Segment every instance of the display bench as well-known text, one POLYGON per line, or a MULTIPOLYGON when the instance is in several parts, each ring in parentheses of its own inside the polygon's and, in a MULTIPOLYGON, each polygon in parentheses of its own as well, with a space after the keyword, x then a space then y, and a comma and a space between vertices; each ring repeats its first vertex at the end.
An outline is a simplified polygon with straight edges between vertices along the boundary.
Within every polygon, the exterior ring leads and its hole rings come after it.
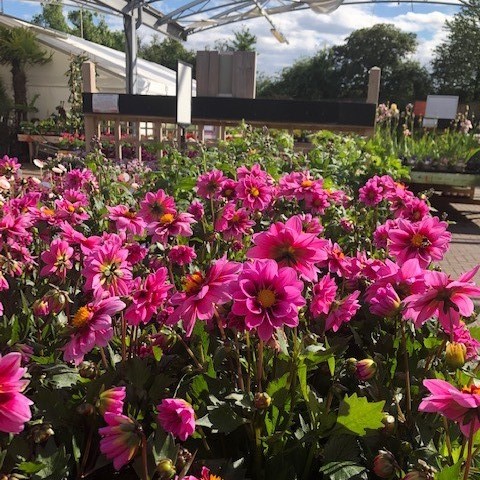
POLYGON ((412 171, 410 175, 411 176, 410 183, 424 185, 430 188, 435 188, 444 192, 449 192, 466 195, 470 198, 473 199, 476 187, 480 187, 480 174, 460 173, 420 171, 412 171))
POLYGON ((44 143, 53 144, 59 144, 63 138, 61 136, 53 135, 29 134, 18 134, 17 138, 19 142, 23 142, 28 144, 29 156, 30 163, 38 154, 38 148, 40 144, 46 144, 44 143))

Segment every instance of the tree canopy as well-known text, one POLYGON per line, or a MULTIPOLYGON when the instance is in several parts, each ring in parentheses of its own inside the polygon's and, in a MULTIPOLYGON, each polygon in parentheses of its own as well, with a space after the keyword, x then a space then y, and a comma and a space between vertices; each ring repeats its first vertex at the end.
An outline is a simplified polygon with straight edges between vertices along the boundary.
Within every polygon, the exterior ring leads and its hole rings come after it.
POLYGON ((473 0, 450 20, 446 22, 447 38, 436 48, 433 63, 433 78, 439 93, 459 95, 463 101, 479 100, 480 93, 480 0, 473 0))
POLYGON ((140 47, 139 54, 144 59, 160 64, 175 71, 177 67, 177 60, 182 60, 195 66, 196 54, 194 51, 186 49, 181 42, 171 38, 167 38, 160 40, 158 36, 154 36, 152 42, 140 47))

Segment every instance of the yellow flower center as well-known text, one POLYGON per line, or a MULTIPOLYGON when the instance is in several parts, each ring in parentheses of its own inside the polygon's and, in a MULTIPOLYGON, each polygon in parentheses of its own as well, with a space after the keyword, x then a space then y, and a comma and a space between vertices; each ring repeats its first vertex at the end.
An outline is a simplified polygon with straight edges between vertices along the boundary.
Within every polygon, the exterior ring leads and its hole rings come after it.
POLYGON ((69 205, 67 208, 68 212, 73 213, 75 212, 75 207, 73 205, 69 205))
POLYGON ((233 222, 231 223, 235 223, 239 222, 240 218, 238 214, 234 214, 231 220, 233 222))
POLYGON ((430 245, 430 242, 427 237, 421 234, 417 233, 416 233, 412 236, 411 241, 411 245, 417 248, 426 247, 430 245))
POLYGON ((254 187, 253 186, 250 190, 250 194, 254 197, 258 197, 260 194, 260 192, 258 188, 254 187))
POLYGON ((472 384, 473 385, 465 386, 461 389, 462 393, 478 395, 480 395, 480 386, 479 386, 472 384))
POLYGON ((75 314, 71 322, 73 326, 77 329, 81 329, 85 327, 89 322, 91 318, 92 314, 92 310, 89 307, 85 306, 81 306, 75 314))
POLYGON ((263 289, 258 292, 257 297, 256 297, 258 302, 263 306, 261 307, 267 308, 271 307, 275 302, 276 298, 274 292, 268 289, 263 289))
POLYGON ((174 215, 169 213, 162 215, 160 219, 160 223, 164 224, 168 224, 173 222, 174 218, 174 215))
POLYGON ((301 182, 301 186, 304 188, 307 188, 312 186, 313 182, 314 181, 308 180, 304 180, 301 182))
POLYGON ((233 190, 232 189, 228 189, 224 191, 224 196, 228 198, 229 197, 233 194, 233 190))
POLYGON ((295 248, 291 245, 287 246, 282 246, 277 250, 275 258, 278 262, 285 261, 288 265, 296 263, 295 252, 295 248))
POLYGON ((45 215, 49 216, 53 216, 55 213, 56 212, 52 209, 45 207, 42 209, 42 213, 45 215))
POLYGON ((185 292, 190 295, 191 294, 197 293, 201 288, 204 279, 201 273, 200 272, 196 272, 192 274, 187 276, 183 286, 185 292))
POLYGON ((130 211, 128 211, 123 214, 124 216, 125 217, 131 219, 136 218, 136 212, 130 211))

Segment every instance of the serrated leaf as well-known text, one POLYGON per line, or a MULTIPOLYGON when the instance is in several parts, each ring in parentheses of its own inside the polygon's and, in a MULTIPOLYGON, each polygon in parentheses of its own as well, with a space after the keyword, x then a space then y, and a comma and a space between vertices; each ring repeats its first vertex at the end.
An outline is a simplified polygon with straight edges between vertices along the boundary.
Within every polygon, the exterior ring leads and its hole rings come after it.
POLYGON ((382 420, 384 417, 383 412, 385 401, 377 402, 370 402, 364 397, 358 397, 355 392, 352 396, 344 398, 340 405, 336 424, 348 433, 363 436, 367 434, 367 430, 377 430, 383 426, 382 420))
POLYGON ((363 479, 368 477, 362 474, 366 474, 366 469, 364 466, 351 461, 343 461, 341 462, 331 462, 323 466, 320 470, 324 475, 324 479, 335 480, 358 480, 363 479))
POLYGON ((463 459, 452 466, 443 469, 435 475, 435 480, 448 480, 459 479, 461 475, 460 475, 462 463, 463 463, 463 459))

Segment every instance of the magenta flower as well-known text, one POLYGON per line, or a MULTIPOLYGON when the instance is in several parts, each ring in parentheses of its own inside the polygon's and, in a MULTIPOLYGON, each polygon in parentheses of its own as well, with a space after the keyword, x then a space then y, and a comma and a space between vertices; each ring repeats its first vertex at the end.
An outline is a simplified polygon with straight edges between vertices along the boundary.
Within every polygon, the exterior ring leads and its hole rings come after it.
POLYGON ((158 415, 158 420, 161 426, 166 432, 171 433, 174 437, 178 438, 183 442, 195 432, 195 413, 192 407, 189 403, 182 399, 169 398, 162 400, 162 403, 157 407, 158 415))
POLYGON ((204 214, 204 208, 202 204, 202 203, 197 200, 194 200, 190 205, 187 210, 188 214, 189 212, 197 222, 201 220, 203 218, 204 214))
POLYGON ((363 203, 368 206, 375 206, 381 202, 384 197, 384 189, 379 176, 375 176, 370 178, 363 187, 359 189, 359 200, 363 203))
POLYGON ((64 183, 65 181, 65 187, 69 189, 84 190, 90 192, 98 189, 98 183, 96 178, 92 171, 85 168, 81 170, 79 169, 74 169, 68 172, 65 176, 64 183))
POLYGON ((50 245, 50 249, 41 253, 41 260, 46 264, 41 270, 40 275, 45 276, 54 275, 65 281, 67 272, 74 266, 70 260, 74 253, 73 247, 72 249, 67 242, 59 239, 54 239, 50 245))
POLYGON ((147 233, 152 236, 152 241, 166 245, 168 241, 168 236, 180 236, 187 237, 191 236, 193 232, 190 225, 195 222, 193 215, 186 213, 177 213, 173 214, 166 214, 161 217, 159 221, 148 224, 147 229, 147 233))
POLYGON ((17 352, 13 352, 3 356, 0 355, 0 432, 17 434, 23 431, 25 422, 29 421, 31 417, 30 405, 34 403, 22 394, 29 382, 28 380, 21 380, 27 369, 21 367, 22 354, 17 352))
POLYGON ((144 199, 140 204, 140 210, 138 214, 147 223, 159 221, 162 216, 166 214, 176 214, 175 202, 173 197, 169 196, 160 188, 156 193, 149 192, 146 194, 144 199))
POLYGON ((3 158, 0 158, 0 175, 9 177, 16 174, 20 169, 21 165, 16 157, 8 157, 8 155, 4 155, 3 158))
POLYGON ((322 314, 328 314, 331 306, 335 299, 336 294, 338 288, 334 280, 333 280, 328 273, 327 275, 320 279, 320 281, 314 286, 313 291, 313 296, 310 307, 312 314, 316 316, 322 314))
POLYGON ((396 210, 395 213, 395 217, 404 218, 412 222, 417 222, 430 215, 430 208, 427 203, 423 200, 417 197, 408 197, 403 207, 396 210))
POLYGON ((195 252, 194 248, 186 245, 177 245, 172 247, 168 254, 168 257, 172 264, 181 265, 187 265, 191 263, 197 256, 195 252))
POLYGON ((103 416, 108 426, 99 429, 99 433, 102 437, 100 444, 100 450, 108 459, 113 460, 113 465, 116 470, 120 470, 123 466, 127 464, 134 458, 138 451, 141 443, 141 439, 139 427, 134 420, 125 415, 112 413, 107 413, 103 416))
POLYGON ((126 396, 126 387, 113 387, 100 393, 99 398, 97 404, 98 409, 101 415, 103 415, 106 413, 118 414, 122 414, 124 401, 126 396))
POLYGON ((424 380, 423 384, 429 391, 431 395, 423 399, 419 407, 419 411, 424 412, 439 413, 449 419, 458 423, 461 431, 468 438, 472 427, 475 434, 480 428, 480 420, 478 414, 478 410, 480 406, 480 388, 473 384, 459 390, 444 380, 435 379, 433 380, 424 380))
POLYGON ((314 217, 308 213, 307 214, 303 213, 303 214, 294 215, 301 220, 302 224, 302 231, 305 233, 309 233, 317 235, 321 234, 325 230, 321 223, 319 217, 314 217))
POLYGON ((254 260, 253 263, 245 263, 238 279, 238 286, 233 295, 234 303, 232 309, 233 314, 244 317, 246 327, 250 330, 256 328, 259 336, 262 340, 267 341, 271 338, 276 329, 286 326, 293 327, 298 325, 298 310, 306 304, 305 300, 302 295, 303 283, 298 280, 295 270, 289 267, 280 268, 274 260, 254 260))
POLYGON ((321 215, 325 214, 325 210, 330 206, 330 196, 326 190, 317 190, 311 193, 313 194, 307 196, 305 200, 305 209, 311 213, 317 215, 321 215))
POLYGON ((410 309, 408 317, 414 321, 417 327, 420 326, 431 317, 436 316, 444 329, 450 331, 459 324, 460 316, 466 317, 470 317, 474 310, 474 305, 470 297, 480 296, 480 287, 477 287, 471 280, 479 270, 480 266, 478 266, 459 277, 458 281, 454 281, 446 274, 442 272, 432 271, 425 272, 424 276, 426 288, 424 292, 408 296, 404 301, 407 307, 410 309))
POLYGON ((84 287, 85 291, 93 290, 95 292, 108 292, 112 295, 126 295, 128 294, 132 276, 131 268, 127 261, 129 253, 127 249, 121 247, 116 240, 103 245, 95 250, 85 259, 84 266, 82 273, 86 280, 84 287))
POLYGON ((273 191, 271 186, 266 183, 263 179, 252 175, 247 175, 239 180, 236 187, 237 198, 242 201, 244 206, 252 210, 264 211, 270 204, 272 200, 273 191))
POLYGON ((325 330, 332 329, 335 333, 344 323, 348 323, 354 316, 360 308, 358 299, 360 292, 358 289, 351 294, 339 301, 333 303, 325 321, 325 330))
POLYGON ((167 297, 167 293, 173 287, 167 281, 168 273, 166 268, 163 267, 158 269, 155 273, 149 274, 143 282, 140 278, 136 278, 134 282, 132 303, 127 309, 125 313, 125 318, 130 325, 138 325, 141 323, 146 323, 150 321, 153 315, 157 313, 159 308, 163 305, 167 297))
POLYGON ((281 177, 279 181, 279 194, 288 199, 292 199, 303 200, 317 192, 321 192, 323 189, 323 180, 321 179, 316 180, 311 177, 309 171, 303 172, 292 172, 281 177))
MULTIPOLYGON (((460 321, 459 324, 453 327, 452 338, 453 336, 453 342, 463 344, 466 349, 466 359, 471 360, 477 358, 480 350, 480 342, 471 336, 469 329, 464 322, 460 321)), ((450 331, 446 329, 446 333, 450 333, 450 331)))
POLYGON ((391 284, 388 284, 384 287, 380 287, 376 290, 376 294, 370 301, 370 312, 375 315, 381 316, 388 317, 395 315, 400 309, 401 304, 401 300, 395 290, 391 284))
POLYGON ((109 213, 108 218, 115 223, 117 230, 126 230, 131 232, 135 235, 142 235, 146 226, 146 224, 143 218, 139 217, 136 212, 131 209, 127 206, 123 205, 119 205, 112 207, 107 207, 109 213))
POLYGON ((255 222, 251 220, 246 209, 243 208, 237 209, 235 203, 228 203, 220 213, 215 223, 215 231, 222 233, 222 237, 227 241, 232 240, 240 240, 247 234, 251 233, 250 229, 255 225, 255 222))
POLYGON ((227 179, 222 171, 214 169, 200 176, 197 181, 197 194, 201 197, 205 199, 217 199, 220 195, 224 184, 227 179))
POLYGON ((388 233, 389 239, 388 250, 390 255, 394 257, 400 265, 404 263, 409 259, 414 258, 418 259, 422 268, 426 268, 432 260, 441 260, 448 249, 451 238, 451 234, 447 231, 447 223, 439 220, 438 217, 428 217, 418 222, 414 223, 404 219, 398 219, 397 224, 397 228, 390 229, 388 233))
POLYGON ((77 366, 84 359, 84 355, 96 347, 105 347, 113 336, 112 320, 111 316, 117 313, 125 308, 125 304, 117 297, 111 297, 103 299, 97 295, 94 300, 86 305, 79 308, 71 320, 70 324, 73 330, 69 341, 64 348, 64 360, 67 362, 73 361, 77 366))
POLYGON ((316 281, 318 269, 314 264, 327 259, 327 254, 324 249, 328 241, 319 238, 314 234, 304 233, 302 230, 302 221, 297 217, 292 217, 284 224, 280 222, 271 225, 268 231, 259 233, 253 236, 253 243, 256 245, 247 252, 247 257, 252 258, 268 258, 276 260, 280 266, 289 266, 295 269, 305 280, 316 281))
POLYGON ((386 249, 388 242, 388 234, 390 229, 397 228, 397 224, 395 220, 388 219, 385 223, 378 226, 374 232, 373 237, 373 242, 375 247, 380 249, 381 248, 386 249))
POLYGON ((329 242, 325 245, 324 250, 327 256, 326 260, 320 262, 320 266, 327 268, 330 273, 336 273, 340 277, 344 276, 347 272, 349 265, 349 260, 343 252, 340 246, 336 243, 334 243, 330 240, 327 241, 329 242))
POLYGON ((239 263, 227 261, 225 256, 216 262, 207 272, 205 276, 200 272, 196 272, 187 276, 184 285, 184 291, 176 293, 171 299, 172 304, 176 307, 168 319, 168 324, 174 324, 181 320, 186 331, 186 335, 190 337, 197 319, 205 321, 212 319, 217 305, 221 305, 226 303, 231 300, 230 288, 232 283, 237 280, 237 274, 240 268, 239 263))

